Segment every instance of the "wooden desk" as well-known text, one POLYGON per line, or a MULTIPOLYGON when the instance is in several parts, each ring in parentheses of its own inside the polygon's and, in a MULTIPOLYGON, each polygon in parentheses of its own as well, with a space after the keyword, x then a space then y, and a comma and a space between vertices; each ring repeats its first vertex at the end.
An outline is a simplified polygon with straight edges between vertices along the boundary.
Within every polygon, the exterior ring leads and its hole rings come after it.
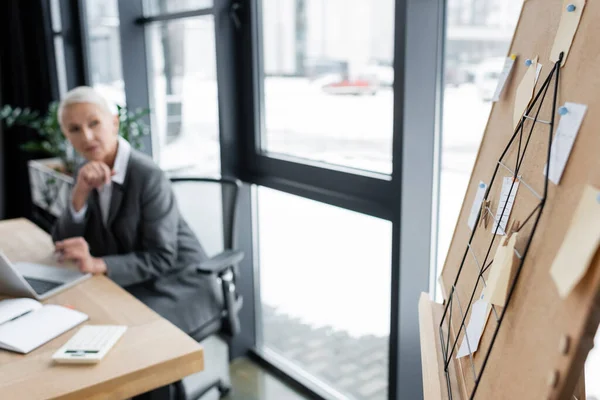
MULTIPOLYGON (((124 399, 176 381, 203 369, 203 349, 199 344, 169 322, 151 310, 105 276, 97 276, 49 299, 45 303, 68 305, 89 315, 89 324, 115 324, 128 326, 127 332, 99 364, 91 366, 53 364, 51 359, 52 354, 73 335, 81 325, 26 355, 21 355, 0 350, 0 399, 124 399)), ((0 222, 0 246, 11 261, 26 260, 35 261, 45 258, 53 249, 52 241, 46 233, 27 220, 20 219, 0 222)))

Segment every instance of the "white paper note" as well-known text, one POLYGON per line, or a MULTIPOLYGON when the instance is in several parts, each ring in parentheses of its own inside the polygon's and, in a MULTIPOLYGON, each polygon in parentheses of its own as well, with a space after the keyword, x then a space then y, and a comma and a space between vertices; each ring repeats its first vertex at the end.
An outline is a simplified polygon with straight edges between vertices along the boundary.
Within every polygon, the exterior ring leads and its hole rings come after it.
POLYGON ((495 102, 499 101, 500 97, 505 86, 507 80, 511 72, 514 65, 516 59, 516 55, 512 55, 506 58, 504 66, 499 78, 496 90, 491 101, 495 102))
POLYGON ((487 185, 482 181, 480 181, 472 206, 469 217, 468 221, 468 225, 472 231, 473 229, 481 208, 481 205, 483 201, 487 187, 487 185))
POLYGON ((470 319, 465 331, 465 335, 457 354, 457 359, 475 353, 478 349, 479 343, 484 331, 485 326, 489 315, 490 306, 488 302, 484 300, 483 296, 472 305, 470 319))
POLYGON ((543 65, 539 63, 538 62, 536 72, 536 77, 535 79, 536 85, 538 80, 543 67, 543 65))
MULTIPOLYGON (((567 114, 561 116, 555 136, 552 143, 550 159, 550 171, 548 176, 551 181, 558 185, 560 181, 579 130, 587 110, 587 105, 566 102, 565 106, 567 110, 567 114)), ((545 166, 544 171, 548 170, 548 166, 545 166)))
POLYGON ((505 235, 507 225, 516 196, 519 185, 519 181, 515 180, 513 185, 513 177, 504 177, 501 191, 500 200, 496 214, 494 223, 492 227, 492 233, 496 232, 499 235, 505 235), (496 231, 498 224, 500 225, 498 230, 496 231))

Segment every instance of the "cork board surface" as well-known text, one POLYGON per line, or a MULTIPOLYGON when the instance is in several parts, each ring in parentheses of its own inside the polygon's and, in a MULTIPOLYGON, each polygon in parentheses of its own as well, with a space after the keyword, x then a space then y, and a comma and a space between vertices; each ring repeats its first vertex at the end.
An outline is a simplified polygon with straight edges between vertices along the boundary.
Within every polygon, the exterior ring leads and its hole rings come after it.
MULTIPOLYGON (((560 70, 557 107, 567 102, 586 104, 588 109, 559 186, 549 182, 546 202, 518 280, 477 391, 475 399, 571 399, 593 341, 600 317, 600 254, 596 254, 584 279, 565 300, 560 297, 549 271, 555 256, 566 234, 571 219, 586 185, 600 188, 600 49, 598 42, 600 27, 596 17, 600 15, 600 2, 588 0, 565 65, 560 70), (569 337, 568 352, 561 352, 561 341, 569 337)), ((500 100, 493 106, 440 279, 445 300, 451 291, 471 235, 467 222, 478 183, 482 181, 489 183, 502 152, 513 134, 513 106, 517 88, 527 69, 524 61, 538 56, 543 68, 536 88, 536 92, 555 64, 550 59, 556 33, 565 4, 564 0, 525 0, 509 54, 517 54, 518 58, 500 100)), ((539 194, 544 192, 544 168, 547 157, 549 134, 548 126, 537 123, 519 174, 539 194)), ((468 254, 455 290, 465 308, 479 275, 477 261, 468 254)), ((523 221, 539 203, 539 199, 520 184, 508 226, 515 220, 523 221)), ((453 356, 463 398, 468 398, 475 382, 468 357, 458 360, 453 356)), ((480 370, 497 322, 492 313, 473 359, 476 371, 480 370)), ((490 222, 487 229, 478 229, 472 241, 472 249, 480 263, 485 258, 492 235, 490 222)), ((500 168, 495 183, 490 190, 491 210, 495 213, 500 195, 502 177, 512 175, 506 168, 500 168)), ((553 83, 538 117, 543 120, 551 120, 553 83)), ((515 142, 506 155, 505 164, 514 170, 519 149, 515 142)), ((519 236, 516 248, 522 250, 526 239, 532 231, 530 223, 519 236)), ((455 308, 452 317, 452 328, 455 332, 463 319, 455 308)), ((500 239, 496 239, 490 251, 488 262, 492 259, 500 239)), ((474 300, 478 299, 483 287, 478 285, 474 300)), ((530 126, 530 121, 525 124, 525 133, 530 126)))

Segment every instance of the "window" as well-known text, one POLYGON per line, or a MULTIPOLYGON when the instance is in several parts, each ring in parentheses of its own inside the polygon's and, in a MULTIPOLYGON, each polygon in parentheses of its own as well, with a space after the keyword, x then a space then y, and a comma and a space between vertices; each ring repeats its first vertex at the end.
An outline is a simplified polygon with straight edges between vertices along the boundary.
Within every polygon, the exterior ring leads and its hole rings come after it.
POLYGON ((56 77, 58 85, 58 94, 61 98, 67 91, 67 77, 65 61, 64 41, 63 37, 61 12, 59 0, 50 0, 50 9, 51 27, 53 32, 54 56, 56 68, 56 77))
POLYGON ((90 84, 111 101, 121 106, 126 103, 122 70, 118 6, 117 0, 85 0, 85 5, 88 34, 88 59, 90 84))
MULTIPOLYGON (((152 157, 171 174, 213 175, 222 172, 258 186, 258 203, 246 185, 240 193, 241 247, 247 255, 240 266, 240 281, 260 285, 252 289, 247 283, 238 287, 246 299, 262 298, 262 303, 247 302, 242 310, 243 324, 256 315, 258 347, 252 349, 269 364, 272 356, 296 369, 280 368, 293 379, 314 378, 302 383, 314 390, 364 398, 398 397, 400 392, 418 399, 422 385, 411 377, 419 354, 398 355, 402 347, 418 348, 418 342, 410 330, 417 326, 416 316, 400 312, 400 302, 405 307, 427 288, 429 251, 411 256, 409 264, 424 266, 406 274, 396 255, 413 252, 399 235, 401 222, 428 219, 431 214, 431 184, 405 190, 401 172, 410 157, 399 157, 407 152, 427 164, 434 162, 431 146, 403 142, 401 121, 393 121, 405 105, 395 101, 395 93, 409 96, 418 92, 421 101, 433 104, 431 113, 422 113, 423 120, 433 121, 436 91, 394 87, 393 57, 396 51, 403 57, 401 64, 414 63, 427 81, 435 82, 437 70, 430 61, 438 56, 438 25, 413 21, 439 21, 430 4, 412 3, 410 9, 400 0, 261 0, 250 1, 174 0, 117 1, 119 6, 122 39, 123 75, 129 104, 151 107, 152 157), (334 345, 310 360, 292 352, 297 345, 279 341, 278 334, 293 336, 296 328, 315 338, 305 344, 318 347, 335 339, 334 345), (404 53, 405 29, 413 37, 427 36, 425 48, 404 53), (319 279, 299 291, 296 283, 316 274, 319 279), (260 260, 260 276, 254 276, 255 250, 260 260), (398 207, 425 198, 424 207, 398 207), (258 226, 252 226, 254 205, 259 209, 258 226), (424 18, 404 18, 404 10, 395 10, 396 3, 409 14, 424 18), (390 338, 390 326, 403 332, 390 338), (236 123, 219 123, 220 105, 223 109, 223 121, 236 123), (402 28, 395 32, 395 17, 402 28), (228 150, 221 153, 220 140, 228 150), (370 354, 358 353, 367 347, 370 354), (306 301, 310 295, 319 301, 306 301), (224 89, 219 97, 219 83, 224 89)), ((433 141, 433 128, 414 119, 409 131, 433 141)), ((429 250, 429 223, 412 237, 429 250)), ((244 326, 241 343, 255 343, 254 330, 244 326)), ((105 65, 95 73, 99 81, 116 82, 105 77, 110 66, 105 65)))
POLYGON ((386 221, 270 189, 259 187, 258 192, 258 221, 263 347, 280 355, 339 392, 357 399, 387 399, 388 369, 388 346, 390 327, 390 306, 392 223, 386 221))
POLYGON ((54 38, 54 45, 56 65, 58 82, 59 92, 59 96, 62 97, 67 91, 67 77, 65 61, 64 46, 64 41, 62 35, 56 35, 54 38))
POLYGON ((213 15, 151 23, 148 27, 148 44, 150 49, 149 66, 149 74, 151 81, 151 106, 153 110, 153 119, 154 151, 158 153, 159 164, 164 170, 192 172, 203 175, 219 174, 220 168, 219 125, 218 94, 216 72, 215 32, 213 15))
POLYGON ((262 15, 264 126, 261 148, 267 153, 291 156, 360 169, 390 174, 392 169, 393 93, 394 0, 262 0, 262 15))
MULTIPOLYGON (((441 172, 440 176, 437 273, 441 272, 454 230, 487 121, 491 110, 491 98, 495 90, 498 78, 509 49, 522 4, 522 0, 448 0, 447 23, 446 29, 444 63, 445 67, 444 78, 445 83, 442 128, 441 172)), ((438 284, 437 295, 441 297, 438 284)))

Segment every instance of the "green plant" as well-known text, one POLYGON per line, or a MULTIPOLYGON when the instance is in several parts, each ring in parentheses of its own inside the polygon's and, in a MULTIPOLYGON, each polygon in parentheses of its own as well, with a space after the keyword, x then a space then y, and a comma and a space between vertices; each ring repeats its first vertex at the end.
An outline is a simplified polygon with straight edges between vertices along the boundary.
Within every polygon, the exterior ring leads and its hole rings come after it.
MULTIPOLYGON (((51 102, 45 115, 27 108, 23 109, 6 105, 0 110, 0 121, 4 120, 9 128, 13 126, 23 126, 31 128, 37 131, 39 135, 39 139, 26 142, 21 147, 23 151, 44 153, 51 157, 59 157, 64 164, 67 173, 73 173, 73 160, 68 155, 68 142, 61 130, 57 114, 59 102, 51 102)), ((142 137, 149 134, 149 128, 142 118, 150 113, 150 109, 138 109, 134 112, 124 107, 117 105, 119 120, 119 135, 131 143, 133 147, 138 149, 142 148, 142 137)))
POLYGON ((142 117, 150 114, 150 110, 146 108, 146 109, 139 108, 134 111, 130 111, 125 107, 117 105, 119 120, 119 135, 128 141, 134 148, 139 149, 143 148, 142 138, 149 134, 149 128, 142 117))

